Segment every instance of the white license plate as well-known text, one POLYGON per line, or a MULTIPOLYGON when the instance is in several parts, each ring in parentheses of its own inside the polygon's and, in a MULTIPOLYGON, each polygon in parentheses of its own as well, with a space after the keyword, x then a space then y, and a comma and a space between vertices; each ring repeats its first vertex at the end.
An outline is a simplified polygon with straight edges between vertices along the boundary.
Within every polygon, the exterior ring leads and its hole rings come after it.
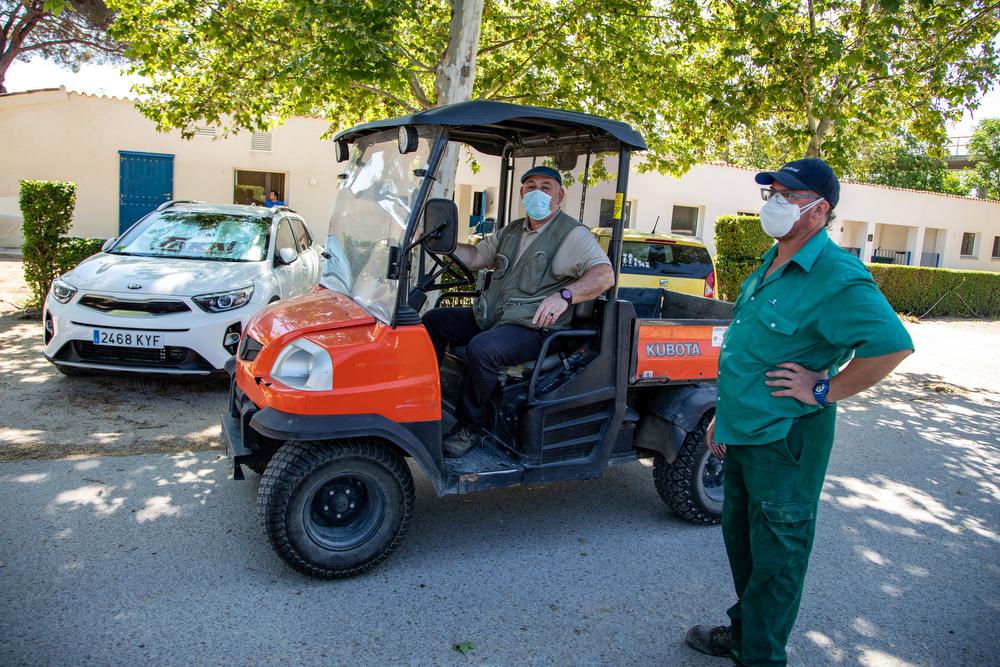
POLYGON ((93 329, 93 344, 98 345, 140 348, 160 349, 164 347, 163 334, 138 331, 129 331, 105 329, 93 329))

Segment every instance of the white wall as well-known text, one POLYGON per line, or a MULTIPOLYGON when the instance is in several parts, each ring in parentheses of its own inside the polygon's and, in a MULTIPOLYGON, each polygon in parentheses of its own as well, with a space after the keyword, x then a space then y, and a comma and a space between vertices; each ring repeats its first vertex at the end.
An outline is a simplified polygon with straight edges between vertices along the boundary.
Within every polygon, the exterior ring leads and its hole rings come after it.
POLYGON ((319 119, 297 117, 272 130, 272 152, 250 151, 250 132, 223 139, 199 136, 184 141, 177 131, 161 133, 126 100, 71 93, 61 90, 0 96, 0 207, 0 247, 16 247, 21 244, 18 181, 22 179, 51 179, 77 182, 77 203, 71 235, 108 238, 118 232, 119 150, 174 154, 174 198, 203 200, 212 203, 233 203, 234 173, 236 169, 286 173, 284 200, 303 215, 319 237, 325 233, 337 168, 330 142, 320 141, 329 124, 319 119))

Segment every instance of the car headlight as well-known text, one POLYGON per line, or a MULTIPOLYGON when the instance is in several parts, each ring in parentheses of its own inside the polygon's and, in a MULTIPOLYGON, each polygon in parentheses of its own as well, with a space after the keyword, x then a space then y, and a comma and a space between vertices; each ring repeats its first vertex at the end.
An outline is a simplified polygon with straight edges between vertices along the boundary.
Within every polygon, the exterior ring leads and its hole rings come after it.
POLYGON ((254 291, 253 285, 239 289, 222 292, 198 295, 191 298, 199 307, 208 312, 221 312, 233 310, 241 307, 245 305, 250 301, 254 291))
POLYGON ((316 343, 304 338, 299 338, 286 345, 277 356, 270 374, 272 378, 292 388, 313 391, 328 391, 332 389, 333 372, 332 361, 328 352, 316 343))
POLYGON ((58 278, 52 281, 51 290, 51 294, 57 301, 64 304, 69 302, 71 300, 78 290, 64 281, 58 278))

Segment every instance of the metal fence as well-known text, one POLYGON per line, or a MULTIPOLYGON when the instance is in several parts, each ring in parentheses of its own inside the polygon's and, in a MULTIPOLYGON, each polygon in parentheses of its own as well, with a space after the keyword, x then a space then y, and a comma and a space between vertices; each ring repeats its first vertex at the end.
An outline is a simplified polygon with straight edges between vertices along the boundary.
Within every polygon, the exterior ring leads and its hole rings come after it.
POLYGON ((893 264, 910 265, 911 253, 908 251, 904 251, 884 249, 875 249, 870 261, 873 263, 893 264))

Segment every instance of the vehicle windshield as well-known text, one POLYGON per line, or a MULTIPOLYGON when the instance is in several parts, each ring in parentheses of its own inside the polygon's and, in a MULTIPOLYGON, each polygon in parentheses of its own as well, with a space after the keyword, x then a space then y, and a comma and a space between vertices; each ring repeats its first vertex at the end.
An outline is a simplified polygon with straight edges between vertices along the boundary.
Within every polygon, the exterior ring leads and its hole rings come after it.
POLYGON ((349 295, 378 319, 386 323, 391 320, 399 287, 398 281, 387 279, 390 247, 400 248, 410 214, 424 176, 417 174, 427 168, 431 149, 440 129, 425 126, 418 129, 418 145, 414 152, 401 155, 398 145, 398 130, 394 129, 367 136, 352 144, 347 168, 339 178, 325 246, 329 256, 325 265, 322 283, 327 288, 349 295))
POLYGON ((166 210, 150 216, 128 232, 109 250, 112 254, 157 257, 238 262, 252 262, 263 261, 267 255, 270 230, 270 219, 257 216, 226 213, 173 210, 166 210))
POLYGON ((629 274, 682 277, 696 279, 705 279, 713 269, 710 255, 704 247, 676 244, 634 241, 623 241, 622 248, 621 273, 629 274))

